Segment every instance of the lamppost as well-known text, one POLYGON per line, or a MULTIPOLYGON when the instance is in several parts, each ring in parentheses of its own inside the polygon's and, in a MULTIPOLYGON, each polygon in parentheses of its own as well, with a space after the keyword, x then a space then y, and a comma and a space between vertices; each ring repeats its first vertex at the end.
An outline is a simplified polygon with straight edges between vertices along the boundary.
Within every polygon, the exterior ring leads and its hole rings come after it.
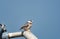
POLYGON ((6 39, 4 38, 8 37, 8 39, 18 37, 24 37, 26 39, 38 39, 31 31, 30 29, 32 25, 32 21, 30 20, 28 21, 27 22, 27 23, 22 26, 21 29, 23 29, 23 31, 17 32, 7 33, 3 33, 2 38, 2 39, 6 39))

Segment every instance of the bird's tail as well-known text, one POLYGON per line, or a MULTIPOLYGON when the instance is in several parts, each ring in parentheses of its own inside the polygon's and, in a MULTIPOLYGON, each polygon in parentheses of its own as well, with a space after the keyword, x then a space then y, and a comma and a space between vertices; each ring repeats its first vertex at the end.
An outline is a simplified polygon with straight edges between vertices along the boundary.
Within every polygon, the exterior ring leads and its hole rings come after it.
POLYGON ((25 27, 22 27, 18 30, 21 30, 25 27))

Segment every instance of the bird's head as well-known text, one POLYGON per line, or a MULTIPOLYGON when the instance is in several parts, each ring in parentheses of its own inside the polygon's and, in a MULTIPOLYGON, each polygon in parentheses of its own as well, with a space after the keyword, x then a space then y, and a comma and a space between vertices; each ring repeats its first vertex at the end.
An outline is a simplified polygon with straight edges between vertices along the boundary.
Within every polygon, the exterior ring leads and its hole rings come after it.
POLYGON ((32 24, 32 20, 28 20, 30 21, 27 21, 27 23, 32 24))

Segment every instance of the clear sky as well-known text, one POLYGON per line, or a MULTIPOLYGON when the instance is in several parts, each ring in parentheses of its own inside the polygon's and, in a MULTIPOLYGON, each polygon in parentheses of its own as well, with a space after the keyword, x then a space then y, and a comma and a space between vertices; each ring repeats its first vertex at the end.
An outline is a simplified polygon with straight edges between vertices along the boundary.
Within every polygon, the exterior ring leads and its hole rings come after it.
MULTIPOLYGON (((1 23, 5 24, 8 32, 13 32, 20 31, 19 28, 27 21, 31 19, 33 20, 32 32, 40 39, 60 39, 60 0, 0 0, 0 23, 1 23)), ((19 38, 12 38, 15 39, 21 39, 19 38)), ((22 37, 22 39, 23 39, 23 38, 22 37)))

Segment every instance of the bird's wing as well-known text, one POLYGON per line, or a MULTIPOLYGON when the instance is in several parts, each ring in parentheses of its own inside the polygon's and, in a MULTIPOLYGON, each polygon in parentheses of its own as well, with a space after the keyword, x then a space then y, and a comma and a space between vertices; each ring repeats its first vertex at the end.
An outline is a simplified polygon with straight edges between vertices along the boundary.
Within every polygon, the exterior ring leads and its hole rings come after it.
POLYGON ((22 29, 26 27, 28 27, 28 25, 24 25, 20 28, 22 29))

